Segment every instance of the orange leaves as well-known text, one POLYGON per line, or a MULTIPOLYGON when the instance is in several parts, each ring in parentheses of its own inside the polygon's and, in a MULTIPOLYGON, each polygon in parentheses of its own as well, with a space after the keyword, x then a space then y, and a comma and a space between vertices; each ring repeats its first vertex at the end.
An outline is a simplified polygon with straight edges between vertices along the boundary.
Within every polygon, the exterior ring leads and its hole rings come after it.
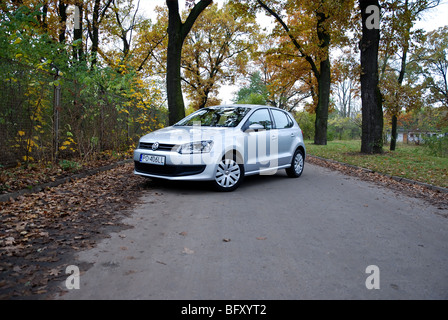
POLYGON ((186 89, 188 96, 192 102, 195 109, 217 103, 216 97, 218 86, 235 78, 237 74, 244 73, 250 53, 257 43, 257 26, 253 17, 240 16, 233 14, 235 9, 229 2, 220 9, 215 4, 207 8, 197 20, 186 40, 183 49, 183 59, 182 63, 184 75, 187 84, 186 89), (207 100, 213 98, 212 102, 207 100))

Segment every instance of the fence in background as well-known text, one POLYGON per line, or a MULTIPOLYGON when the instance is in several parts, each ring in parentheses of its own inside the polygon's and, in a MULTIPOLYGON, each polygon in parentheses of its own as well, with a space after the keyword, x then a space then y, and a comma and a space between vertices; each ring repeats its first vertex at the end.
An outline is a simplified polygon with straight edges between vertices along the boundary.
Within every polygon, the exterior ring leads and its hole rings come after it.
MULTIPOLYGON (((129 149, 148 128, 148 124, 134 120, 140 116, 138 109, 129 104, 129 100, 123 96, 108 92, 93 84, 89 86, 84 85, 75 79, 67 79, 42 70, 36 70, 24 65, 0 58, 0 166, 6 167, 28 162, 39 161, 54 161, 75 157, 85 159, 92 155, 105 150, 123 151, 129 149)), ((148 114, 149 118, 155 118, 159 111, 155 108, 148 114)))

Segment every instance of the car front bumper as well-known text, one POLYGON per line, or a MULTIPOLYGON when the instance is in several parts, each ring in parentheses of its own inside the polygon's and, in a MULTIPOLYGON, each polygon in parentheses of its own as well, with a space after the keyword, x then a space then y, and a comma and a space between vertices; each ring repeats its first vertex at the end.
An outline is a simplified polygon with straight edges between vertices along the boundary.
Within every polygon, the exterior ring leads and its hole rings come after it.
POLYGON ((146 149, 136 149, 134 152, 134 174, 149 177, 171 180, 206 181, 213 180, 217 169, 218 161, 221 159, 222 155, 213 155, 213 153, 201 154, 181 154, 171 151, 154 151, 146 149), (149 155, 160 156, 165 158, 165 163, 162 165, 143 163, 140 160, 142 154, 149 155))

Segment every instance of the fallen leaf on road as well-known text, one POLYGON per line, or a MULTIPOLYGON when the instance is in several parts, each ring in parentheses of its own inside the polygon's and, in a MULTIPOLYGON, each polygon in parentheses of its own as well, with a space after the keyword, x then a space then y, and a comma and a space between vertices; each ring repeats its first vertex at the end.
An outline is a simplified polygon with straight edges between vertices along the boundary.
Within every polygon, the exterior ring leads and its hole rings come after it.
POLYGON ((53 276, 58 276, 60 272, 58 269, 51 269, 50 271, 50 275, 53 276))
POLYGON ((187 254, 193 254, 194 252, 194 251, 190 249, 185 247, 183 251, 182 252, 182 253, 187 254))
POLYGON ((130 270, 126 272, 125 271, 125 275, 130 275, 136 273, 136 271, 134 270, 130 270))
POLYGON ((260 240, 265 240, 268 238, 266 237, 258 237, 255 239, 260 240))
POLYGON ((5 244, 6 246, 10 246, 14 244, 15 242, 15 238, 13 237, 9 237, 7 238, 6 239, 5 244))

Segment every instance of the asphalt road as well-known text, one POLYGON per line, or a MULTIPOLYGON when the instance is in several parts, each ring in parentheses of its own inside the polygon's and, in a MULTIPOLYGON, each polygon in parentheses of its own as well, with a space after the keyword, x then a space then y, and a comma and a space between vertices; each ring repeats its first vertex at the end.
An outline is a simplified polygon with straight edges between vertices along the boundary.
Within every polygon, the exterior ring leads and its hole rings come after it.
POLYGON ((209 190, 207 185, 194 183, 169 184, 155 184, 142 195, 141 202, 125 222, 134 227, 111 235, 92 249, 80 253, 73 265, 93 264, 88 270, 80 269, 80 288, 69 290, 58 299, 161 299, 180 300, 225 299, 249 300, 348 299, 448 299, 448 219, 440 215, 448 213, 418 199, 410 198, 367 182, 307 163, 302 177, 298 179, 287 178, 283 171, 273 176, 256 176, 247 178, 239 189, 232 193, 220 193, 209 190))

